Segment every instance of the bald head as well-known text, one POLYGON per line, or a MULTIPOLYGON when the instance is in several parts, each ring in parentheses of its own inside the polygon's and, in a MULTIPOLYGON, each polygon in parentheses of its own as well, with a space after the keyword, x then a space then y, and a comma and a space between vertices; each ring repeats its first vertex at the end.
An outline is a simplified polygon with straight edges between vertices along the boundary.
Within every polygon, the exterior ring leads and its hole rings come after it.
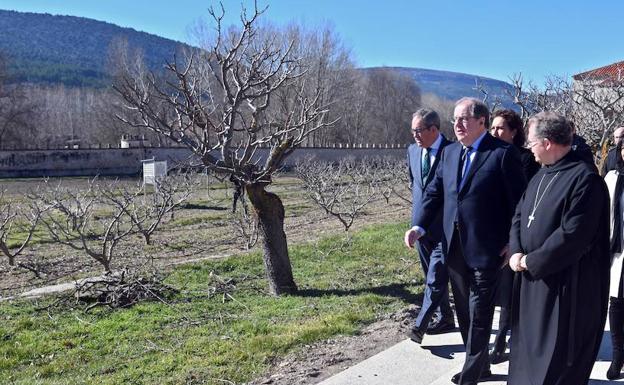
POLYGON ((617 145, 623 138, 624 140, 624 127, 619 127, 614 130, 614 144, 616 144, 617 145))

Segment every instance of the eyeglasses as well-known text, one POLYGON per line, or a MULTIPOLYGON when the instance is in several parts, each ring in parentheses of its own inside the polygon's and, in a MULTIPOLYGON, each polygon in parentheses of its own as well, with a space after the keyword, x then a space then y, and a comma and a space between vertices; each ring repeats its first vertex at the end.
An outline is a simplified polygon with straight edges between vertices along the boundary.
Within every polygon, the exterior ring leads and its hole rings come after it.
POLYGON ((463 117, 454 117, 452 121, 451 121, 453 125, 457 125, 455 124, 460 123, 463 125, 466 125, 470 119, 475 118, 471 116, 465 116, 463 117))
POLYGON ((542 138, 540 138, 533 141, 528 141, 526 145, 529 149, 533 147, 539 143, 543 142, 544 139, 542 138))
POLYGON ((411 132, 414 134, 420 134, 425 131, 429 130, 429 127, 427 127, 423 128, 411 129, 411 132))

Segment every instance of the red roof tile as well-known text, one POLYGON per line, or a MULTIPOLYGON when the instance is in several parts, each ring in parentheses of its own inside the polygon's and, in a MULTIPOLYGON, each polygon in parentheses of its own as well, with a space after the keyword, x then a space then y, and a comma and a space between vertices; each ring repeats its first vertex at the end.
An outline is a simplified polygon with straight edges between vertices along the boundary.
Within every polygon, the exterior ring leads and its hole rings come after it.
POLYGON ((572 79, 577 80, 592 79, 597 80, 610 80, 617 81, 624 80, 624 61, 620 61, 612 64, 591 70, 574 75, 572 79))

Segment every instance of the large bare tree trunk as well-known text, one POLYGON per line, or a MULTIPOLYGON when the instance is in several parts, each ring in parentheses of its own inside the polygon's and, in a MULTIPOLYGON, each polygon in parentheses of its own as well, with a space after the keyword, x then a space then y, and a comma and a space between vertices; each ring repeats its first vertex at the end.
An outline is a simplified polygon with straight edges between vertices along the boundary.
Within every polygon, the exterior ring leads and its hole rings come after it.
POLYGON ((276 194, 265 191, 263 184, 250 184, 246 186, 247 194, 258 216, 260 231, 263 237, 264 247, 264 261, 269 283, 269 289, 272 294, 277 295, 296 292, 297 288, 293 278, 291 264, 289 259, 286 235, 283 228, 285 215, 284 207, 280 199, 276 194))

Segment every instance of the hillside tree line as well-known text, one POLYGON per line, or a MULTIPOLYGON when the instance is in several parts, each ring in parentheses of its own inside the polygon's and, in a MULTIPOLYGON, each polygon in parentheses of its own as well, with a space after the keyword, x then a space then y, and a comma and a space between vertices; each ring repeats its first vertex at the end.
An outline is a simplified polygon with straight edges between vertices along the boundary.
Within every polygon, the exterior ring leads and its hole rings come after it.
MULTIPOLYGON (((331 146, 338 143, 351 145, 363 143, 378 144, 408 144, 411 140, 409 129, 412 112, 420 106, 424 97, 414 79, 385 68, 358 69, 351 52, 332 27, 328 25, 318 29, 310 29, 295 23, 283 27, 269 26, 265 27, 281 35, 284 40, 293 42, 291 52, 307 63, 306 87, 319 95, 319 102, 328 105, 328 126, 308 136, 302 144, 308 146, 331 146)), ((77 145, 84 147, 95 146, 118 146, 121 134, 142 135, 153 145, 167 146, 174 143, 146 129, 130 128, 114 116, 120 111, 120 102, 112 87, 116 78, 131 67, 149 72, 143 60, 143 53, 121 37, 110 41, 108 66, 111 87, 74 87, 61 84, 37 83, 17 83, 9 81, 5 65, 0 68, 0 149, 62 148, 77 145)), ((165 61, 170 58, 163 58, 162 73, 166 71, 165 61)), ((171 53, 180 59, 185 53, 171 53)), ((10 57, 3 55, 3 62, 10 61, 10 57)))

